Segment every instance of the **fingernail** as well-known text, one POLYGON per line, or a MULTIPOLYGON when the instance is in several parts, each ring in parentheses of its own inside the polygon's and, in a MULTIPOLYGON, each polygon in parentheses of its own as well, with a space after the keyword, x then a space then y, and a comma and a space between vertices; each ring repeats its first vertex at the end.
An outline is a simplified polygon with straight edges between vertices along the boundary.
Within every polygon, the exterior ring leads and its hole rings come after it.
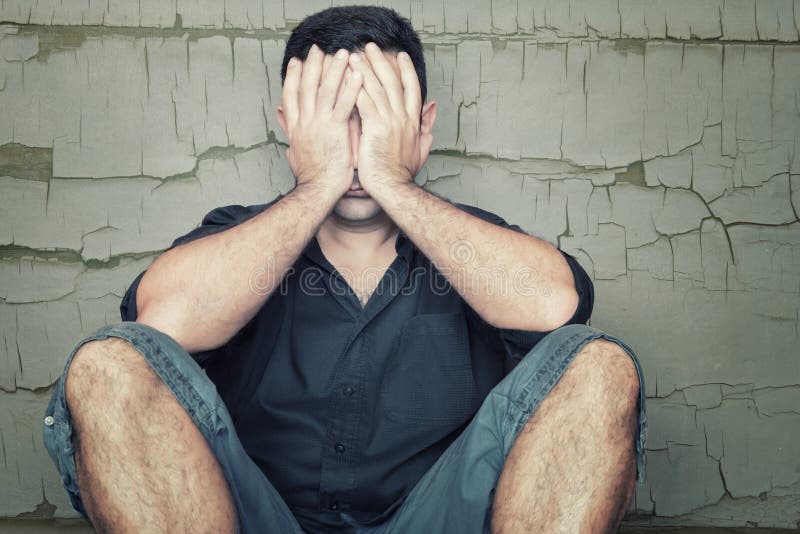
POLYGON ((402 57, 403 59, 410 58, 409 54, 404 51, 402 51, 398 53, 397 57, 400 58, 402 57))
POLYGON ((297 62, 297 61, 296 57, 291 57, 289 61, 288 62, 288 66, 294 66, 297 62))
POLYGON ((347 50, 343 49, 340 49, 336 54, 336 58, 339 59, 343 59, 345 58, 347 54, 347 50))

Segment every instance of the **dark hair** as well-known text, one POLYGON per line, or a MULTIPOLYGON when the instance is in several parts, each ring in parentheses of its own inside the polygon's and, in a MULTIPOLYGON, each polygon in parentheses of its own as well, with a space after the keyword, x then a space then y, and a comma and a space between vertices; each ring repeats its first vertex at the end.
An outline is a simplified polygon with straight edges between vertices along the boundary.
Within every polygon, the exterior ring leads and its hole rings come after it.
POLYGON ((421 42, 410 21, 391 9, 377 6, 341 6, 328 8, 307 17, 293 30, 287 42, 281 69, 281 82, 284 83, 288 60, 295 56, 302 60, 306 59, 312 44, 315 44, 327 54, 334 54, 340 49, 344 48, 350 52, 361 51, 367 43, 374 42, 381 50, 395 53, 404 51, 408 53, 414 65, 420 83, 422 102, 425 102, 427 90, 425 64, 421 42))

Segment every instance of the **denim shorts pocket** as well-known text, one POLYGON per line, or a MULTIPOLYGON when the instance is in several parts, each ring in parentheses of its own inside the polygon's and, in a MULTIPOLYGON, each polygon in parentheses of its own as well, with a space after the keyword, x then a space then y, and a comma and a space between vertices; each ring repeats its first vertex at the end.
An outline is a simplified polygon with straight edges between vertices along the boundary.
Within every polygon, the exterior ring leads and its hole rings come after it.
POLYGON ((473 375, 470 356, 466 318, 462 311, 452 313, 416 315, 409 319, 401 329, 398 348, 387 365, 381 386, 381 402, 387 418, 399 423, 418 424, 452 425, 467 421, 475 412, 479 404, 477 387, 473 375))

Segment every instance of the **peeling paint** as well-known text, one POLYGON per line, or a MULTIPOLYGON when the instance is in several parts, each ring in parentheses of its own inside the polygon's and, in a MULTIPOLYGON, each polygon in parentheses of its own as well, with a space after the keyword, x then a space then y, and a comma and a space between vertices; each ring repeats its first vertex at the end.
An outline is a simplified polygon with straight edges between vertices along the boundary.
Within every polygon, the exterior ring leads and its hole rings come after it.
POLYGON ((0 176, 14 176, 21 179, 48 181, 52 176, 52 150, 48 148, 29 147, 13 143, 0 146, 0 176))
POLYGON ((633 185, 642 186, 642 187, 646 185, 644 164, 640 161, 639 162, 635 162, 628 166, 627 170, 622 172, 616 173, 616 182, 622 182, 629 183, 633 185))
MULTIPOLYGON (((594 278, 597 302, 591 324, 625 339, 639 353, 645 375, 650 427, 645 482, 638 485, 626 525, 800 528, 800 439, 800 368, 797 351, 800 334, 800 3, 796 0, 702 0, 672 3, 646 0, 577 0, 401 2, 387 1, 421 31, 428 71, 428 95, 439 104, 433 152, 417 181, 439 195, 488 209, 572 254, 594 278)), ((0 404, 11 408, 0 412, 0 517, 75 517, 53 468, 43 456, 39 419, 68 351, 81 336, 118 319, 117 306, 127 284, 173 241, 217 205, 264 203, 294 186, 284 153, 288 143, 274 116, 280 97, 280 62, 288 34, 306 14, 329 5, 325 2, 156 0, 70 3, 3 0, 0 9, 0 127, 0 404)))
MULTIPOLYGON (((535 0, 519 4, 501 0, 490 2, 471 1, 466 5, 455 1, 410 3, 391 0, 380 3, 396 10, 411 21, 419 31, 435 34, 472 35, 540 35, 552 38, 659 39, 697 40, 710 39, 757 41, 793 42, 798 40, 797 10, 790 1, 762 0, 702 0, 671 5, 655 1, 627 0, 573 0, 566 2, 535 0)), ((181 0, 145 0, 130 4, 92 2, 69 7, 53 2, 30 3, 23 0, 5 0, 0 7, 0 20, 20 24, 67 26, 100 26, 112 28, 203 29, 255 31, 265 29, 291 31, 302 18, 331 4, 323 2, 286 3, 281 0, 227 0, 224 4, 181 0)))

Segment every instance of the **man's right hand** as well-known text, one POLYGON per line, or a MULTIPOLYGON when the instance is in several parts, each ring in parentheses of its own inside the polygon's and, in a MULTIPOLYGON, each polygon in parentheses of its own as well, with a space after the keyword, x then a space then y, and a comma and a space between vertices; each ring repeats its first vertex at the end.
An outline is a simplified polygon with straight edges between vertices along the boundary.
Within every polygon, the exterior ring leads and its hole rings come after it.
POLYGON ((330 190, 339 196, 346 192, 353 180, 354 164, 349 135, 348 123, 362 84, 362 74, 348 69, 349 52, 343 49, 328 61, 322 49, 313 44, 305 62, 294 56, 288 63, 282 94, 282 106, 277 109, 279 122, 289 140, 289 147, 286 152, 287 159, 299 186, 305 184, 314 184, 330 190))

